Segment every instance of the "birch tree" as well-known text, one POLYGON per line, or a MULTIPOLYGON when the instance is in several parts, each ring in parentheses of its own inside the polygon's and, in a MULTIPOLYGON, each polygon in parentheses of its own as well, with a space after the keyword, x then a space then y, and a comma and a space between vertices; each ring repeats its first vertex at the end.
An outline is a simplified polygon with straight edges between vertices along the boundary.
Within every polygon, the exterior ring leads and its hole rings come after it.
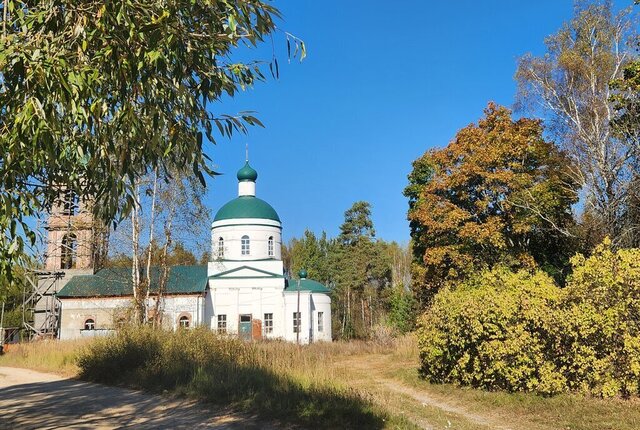
POLYGON ((617 15, 613 14, 611 1, 598 2, 577 2, 574 17, 557 32, 546 39, 547 53, 540 57, 528 54, 519 59, 516 77, 518 84, 518 103, 523 109, 544 115, 548 129, 572 160, 572 180, 581 185, 584 208, 597 224, 600 235, 611 237, 615 245, 624 245, 626 233, 624 219, 634 170, 638 157, 638 146, 621 133, 615 133, 611 126, 615 116, 612 99, 612 82, 622 77, 624 68, 633 58, 632 43, 636 37, 634 21, 635 17, 627 10, 617 15))
POLYGON ((210 240, 208 236, 210 215, 210 211, 203 202, 205 189, 196 178, 175 172, 170 173, 172 181, 165 181, 159 173, 155 172, 141 179, 135 186, 137 203, 132 209, 129 222, 121 226, 116 236, 119 243, 118 249, 130 247, 130 256, 133 302, 133 320, 138 323, 149 322, 158 326, 162 325, 163 308, 167 282, 172 265, 184 262, 187 252, 184 248, 183 243, 191 243, 195 248, 207 249, 210 240), (176 258, 183 258, 179 262, 176 258))

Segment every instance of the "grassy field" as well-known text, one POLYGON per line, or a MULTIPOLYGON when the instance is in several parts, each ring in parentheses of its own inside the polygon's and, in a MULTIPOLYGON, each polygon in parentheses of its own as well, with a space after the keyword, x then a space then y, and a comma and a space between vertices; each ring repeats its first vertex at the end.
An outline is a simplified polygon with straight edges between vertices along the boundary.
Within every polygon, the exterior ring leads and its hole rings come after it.
POLYGON ((287 422, 313 428, 423 428, 472 430, 477 429, 561 429, 590 430, 613 429, 628 430, 640 428, 640 401, 616 399, 605 400, 575 395, 564 395, 548 398, 532 395, 481 391, 446 385, 430 385, 417 376, 417 351, 414 339, 410 336, 398 339, 387 345, 363 342, 339 342, 301 347, 283 342, 263 342, 246 344, 233 339, 219 337, 207 331, 190 331, 171 334, 134 333, 117 341, 42 342, 19 346, 10 345, 8 353, 0 358, 0 365, 27 367, 95 381, 114 383, 155 391, 169 391, 287 422))
POLYGON ((79 371, 77 364, 77 360, 82 350, 90 342, 87 340, 63 341, 49 340, 44 340, 38 342, 18 344, 11 344, 5 345, 5 354, 0 357, 0 365, 5 366, 27 368, 44 372, 53 373, 63 376, 69 377, 73 377, 77 375, 79 371))

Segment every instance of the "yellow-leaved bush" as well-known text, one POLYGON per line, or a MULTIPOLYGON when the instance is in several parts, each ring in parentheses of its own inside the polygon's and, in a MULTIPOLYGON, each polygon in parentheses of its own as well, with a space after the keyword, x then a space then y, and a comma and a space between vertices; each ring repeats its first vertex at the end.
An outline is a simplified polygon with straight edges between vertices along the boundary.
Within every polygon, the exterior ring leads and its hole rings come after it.
POLYGON ((564 289, 559 288, 551 277, 541 271, 532 272, 524 270, 515 273, 503 268, 483 272, 460 284, 446 288, 436 295, 432 307, 420 318, 418 332, 422 375, 431 382, 454 383, 492 390, 526 391, 549 395, 565 391, 581 391, 603 396, 640 395, 640 249, 612 251, 607 240, 589 258, 577 256, 572 259, 573 273, 564 289))
POLYGON ((559 364, 568 378, 568 389, 590 392, 607 397, 619 394, 625 396, 640 395, 640 249, 622 249, 615 252, 611 250, 609 241, 605 240, 588 259, 578 255, 572 259, 573 274, 568 283, 562 305, 555 313, 558 320, 560 360, 559 364))

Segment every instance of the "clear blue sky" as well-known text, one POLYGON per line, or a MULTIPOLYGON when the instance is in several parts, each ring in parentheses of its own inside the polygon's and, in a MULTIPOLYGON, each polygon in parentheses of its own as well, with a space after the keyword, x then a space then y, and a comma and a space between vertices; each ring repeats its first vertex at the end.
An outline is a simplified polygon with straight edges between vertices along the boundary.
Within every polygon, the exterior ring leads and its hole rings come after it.
MULTIPOLYGON (((243 164, 245 143, 249 143, 251 164, 258 172, 257 195, 273 205, 284 222, 284 241, 301 236, 306 227, 318 233, 324 230, 331 236, 336 235, 345 210, 358 200, 366 200, 373 205, 373 219, 379 238, 408 242, 407 202, 402 194, 412 162, 429 148, 445 146, 459 129, 478 119, 489 100, 511 107, 515 91, 514 75, 517 57, 528 52, 543 54, 545 37, 555 32, 572 14, 573 2, 569 0, 541 0, 530 2, 508 0, 404 1, 353 0, 349 1, 274 0, 285 16, 281 27, 305 40, 309 57, 303 62, 286 63, 286 45, 283 37, 273 38, 280 62, 280 80, 269 81, 215 107, 214 112, 231 114, 241 110, 254 110, 267 128, 252 128, 248 136, 238 135, 230 141, 221 140, 210 152, 218 169, 226 175, 210 181, 207 203, 214 211, 237 194, 235 172, 243 164)), ((264 58, 270 57, 270 45, 255 53, 264 58)), ((627 7, 632 0, 616 0, 616 7, 627 7)))

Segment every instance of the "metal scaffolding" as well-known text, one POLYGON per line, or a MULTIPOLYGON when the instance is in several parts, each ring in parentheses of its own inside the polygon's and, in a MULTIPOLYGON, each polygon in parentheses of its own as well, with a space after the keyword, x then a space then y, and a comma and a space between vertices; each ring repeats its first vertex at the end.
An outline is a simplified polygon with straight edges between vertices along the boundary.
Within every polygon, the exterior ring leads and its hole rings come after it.
POLYGON ((23 326, 29 339, 40 338, 57 338, 60 325, 61 302, 56 296, 59 286, 59 282, 64 276, 64 272, 56 271, 31 270, 26 276, 27 282, 23 290, 23 326))

